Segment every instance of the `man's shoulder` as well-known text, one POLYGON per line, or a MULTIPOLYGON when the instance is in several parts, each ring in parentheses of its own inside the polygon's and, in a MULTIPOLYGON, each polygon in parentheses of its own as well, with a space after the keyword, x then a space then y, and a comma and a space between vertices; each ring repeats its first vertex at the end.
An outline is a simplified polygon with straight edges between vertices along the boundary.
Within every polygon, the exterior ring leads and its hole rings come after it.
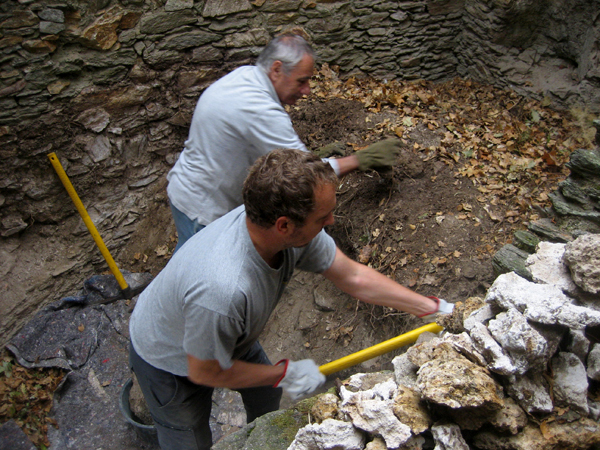
POLYGON ((245 85, 249 86, 262 84, 262 80, 260 70, 257 66, 245 65, 237 68, 222 77, 210 86, 209 89, 216 89, 221 86, 238 85, 245 85))

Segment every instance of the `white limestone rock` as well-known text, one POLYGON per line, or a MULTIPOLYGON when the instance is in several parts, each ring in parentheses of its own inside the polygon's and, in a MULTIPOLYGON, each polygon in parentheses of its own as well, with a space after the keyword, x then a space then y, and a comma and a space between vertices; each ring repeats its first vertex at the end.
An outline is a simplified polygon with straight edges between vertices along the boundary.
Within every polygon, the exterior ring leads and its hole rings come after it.
POLYGON ((387 446, 385 442, 382 438, 378 437, 376 437, 370 442, 366 444, 365 450, 388 450, 387 446))
POLYGON ((581 412, 587 415, 589 411, 587 402, 588 382, 585 367, 575 354, 564 352, 559 352, 552 360, 553 386, 554 399, 557 405, 568 406, 574 410, 581 412))
POLYGON ((591 379, 595 381, 600 381, 600 344, 596 343, 593 346, 587 357, 587 376, 591 379))
POLYGON ((350 423, 333 419, 328 419, 319 424, 310 424, 302 428, 298 431, 294 440, 287 449, 289 450, 363 450, 365 446, 365 436, 350 423))
POLYGON ((469 331, 478 324, 486 324, 491 319, 495 317, 496 313, 493 308, 491 304, 487 304, 481 308, 477 310, 472 312, 465 320, 463 325, 465 330, 469 331))
POLYGON ((476 346, 471 337, 466 331, 459 334, 449 334, 444 337, 444 342, 450 343, 456 351, 471 361, 484 367, 488 364, 483 355, 477 350, 476 346))
POLYGON ((517 372, 517 368, 513 363, 511 359, 502 348, 499 343, 495 340, 486 326, 481 323, 474 323, 469 333, 477 349, 484 357, 488 363, 487 367, 494 372, 504 375, 509 375, 517 372))
POLYGON ((410 361, 407 354, 403 353, 392 360, 394 371, 395 380, 398 385, 403 385, 413 389, 417 389, 417 374, 418 366, 410 361))
MULTIPOLYGON (((569 334, 568 343, 565 348, 566 351, 576 354, 583 363, 587 363, 585 362, 588 361, 588 369, 589 367, 588 355, 590 351, 590 341, 586 336, 584 330, 569 330, 569 334)), ((600 371, 600 361, 597 369, 600 371)), ((600 381, 600 377, 599 379, 595 381, 600 381)), ((600 353, 598 356, 600 357, 600 353)))
POLYGON ((542 413, 550 413, 553 409, 553 404, 548 385, 546 380, 541 373, 526 373, 528 374, 518 376, 512 375, 507 377, 505 387, 508 395, 512 398, 527 412, 531 414, 542 413))
POLYGON ((564 260, 570 271, 573 280, 580 288, 589 293, 594 294, 600 293, 600 234, 587 234, 579 237, 566 245, 564 256, 564 260))
POLYGON ((406 353, 410 361, 419 367, 432 360, 437 358, 446 359, 453 358, 458 354, 451 344, 447 343, 441 338, 437 338, 417 345, 414 345, 408 349, 406 353))
POLYGON ((410 427, 400 422, 393 412, 393 399, 396 393, 397 387, 393 380, 378 384, 369 390, 352 393, 343 386, 340 389, 340 397, 342 398, 341 411, 350 417, 354 426, 371 434, 382 437, 385 441, 388 448, 397 448, 408 441, 412 435, 410 427))
POLYGON ((460 428, 454 424, 442 424, 438 425, 434 425, 431 429, 432 434, 435 441, 436 445, 434 450, 469 450, 470 448, 464 439, 460 428))
POLYGON ((566 244, 558 243, 552 243, 543 241, 538 244, 535 254, 529 256, 526 261, 526 265, 532 275, 533 281, 537 283, 548 284, 554 285, 566 293, 573 295, 577 290, 577 286, 573 281, 568 267, 562 260, 565 250, 566 244))
POLYGON ((349 390, 355 392, 368 390, 379 384, 390 380, 394 380, 394 373, 390 371, 390 372, 359 373, 353 375, 344 381, 344 386, 349 390))
POLYGON ((507 353, 516 369, 515 374, 525 374, 531 367, 545 369, 546 364, 550 359, 552 355, 548 355, 548 346, 544 337, 533 328, 529 324, 522 314, 512 307, 506 313, 501 313, 488 323, 488 329, 496 341, 501 345, 504 352, 507 353))
MULTIPOLYGON (((406 442, 400 446, 397 450, 423 450, 426 440, 421 436, 413 436, 406 442)), ((376 437, 366 445, 365 450, 389 450, 384 440, 380 437, 376 437)))
POLYGON ((551 285, 534 284, 512 272, 499 276, 488 291, 485 301, 494 304, 505 310, 515 308, 519 311, 529 320, 549 325, 558 324, 575 329, 583 329, 587 326, 600 325, 600 312, 588 308, 572 305, 572 299, 567 297, 558 287, 551 285))

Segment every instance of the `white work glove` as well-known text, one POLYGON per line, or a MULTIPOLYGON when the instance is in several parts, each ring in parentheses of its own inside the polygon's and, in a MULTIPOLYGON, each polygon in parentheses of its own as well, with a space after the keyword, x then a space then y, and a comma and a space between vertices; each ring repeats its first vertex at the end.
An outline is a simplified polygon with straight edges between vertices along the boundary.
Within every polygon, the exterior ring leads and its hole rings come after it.
POLYGON ((448 302, 442 299, 432 296, 428 297, 433 300, 437 303, 437 309, 434 311, 418 317, 429 319, 434 319, 437 315, 442 314, 451 314, 454 308, 454 304, 448 302))
POLYGON ((285 364, 284 373, 282 377, 273 387, 281 387, 290 396, 293 401, 299 398, 312 392, 325 383, 326 377, 320 372, 318 367, 313 360, 308 359, 297 361, 292 361, 285 359, 278 362, 276 365, 285 364))

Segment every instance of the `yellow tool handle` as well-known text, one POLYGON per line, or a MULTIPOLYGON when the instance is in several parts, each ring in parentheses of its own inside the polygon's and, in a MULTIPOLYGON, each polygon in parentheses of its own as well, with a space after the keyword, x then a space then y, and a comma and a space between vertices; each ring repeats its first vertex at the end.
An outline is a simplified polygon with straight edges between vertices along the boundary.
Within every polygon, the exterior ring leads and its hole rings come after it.
POLYGON ((97 230, 85 208, 70 181, 55 153, 48 153, 48 157, 63 184, 76 207, 78 211, 104 258, 122 290, 125 291, 128 289, 128 285, 109 252, 97 230))
POLYGON ((439 333, 444 328, 434 323, 430 323, 421 327, 377 344, 326 364, 320 366, 319 369, 322 374, 326 376, 353 366, 396 349, 407 344, 414 343, 422 332, 439 333))

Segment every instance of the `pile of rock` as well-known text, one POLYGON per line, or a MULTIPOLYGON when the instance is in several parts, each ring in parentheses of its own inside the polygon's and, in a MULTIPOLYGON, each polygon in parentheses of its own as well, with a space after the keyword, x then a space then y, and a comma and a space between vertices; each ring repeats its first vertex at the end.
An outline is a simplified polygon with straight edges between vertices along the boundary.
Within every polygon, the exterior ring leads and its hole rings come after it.
POLYGON ((439 322, 446 330, 439 336, 431 335, 394 359, 394 373, 358 374, 341 384, 336 393, 329 392, 320 396, 310 411, 311 424, 300 429, 288 450, 323 449, 420 449, 427 448, 460 450, 477 449, 552 450, 590 449, 600 445, 600 391, 600 344, 594 343, 594 332, 600 321, 600 234, 586 234, 567 244, 540 243, 535 254, 528 258, 527 266, 533 280, 528 280, 512 272, 498 277, 484 299, 472 298, 457 304, 454 313, 439 322))
POLYGON ((503 246, 493 257, 492 264, 497 275, 513 271, 531 281, 532 277, 525 260, 536 251, 537 244, 541 241, 547 241, 565 243, 570 242, 581 234, 590 233, 600 233, 600 120, 595 120, 594 125, 596 129, 596 147, 592 149, 578 149, 571 154, 569 163, 565 166, 570 170, 570 175, 563 181, 558 184, 558 189, 549 195, 553 207, 540 211, 544 217, 528 224, 528 230, 517 230, 514 234, 513 243, 503 246))

